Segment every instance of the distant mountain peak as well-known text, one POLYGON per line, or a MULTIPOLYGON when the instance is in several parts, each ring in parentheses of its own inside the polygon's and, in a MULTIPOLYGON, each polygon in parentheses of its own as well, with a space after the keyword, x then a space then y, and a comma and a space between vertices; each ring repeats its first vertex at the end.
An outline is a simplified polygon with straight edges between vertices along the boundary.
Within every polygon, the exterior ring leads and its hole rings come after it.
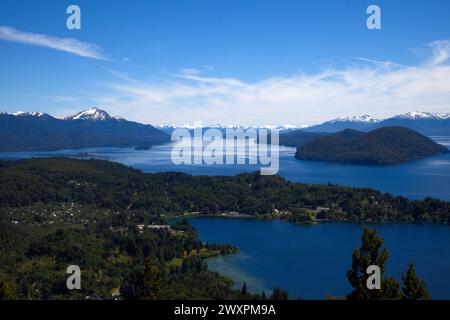
MULTIPOLYGON (((285 131, 293 130, 298 129, 302 129, 308 127, 305 125, 294 125, 290 124, 282 125, 238 125, 232 124, 228 125, 216 124, 210 125, 202 125, 201 128, 230 129, 267 129, 285 131)), ((178 125, 163 123, 164 124, 155 125, 156 128, 163 129, 178 129, 176 128, 191 129, 200 128, 199 126, 186 124, 178 125)))
POLYGON ((112 117, 105 111, 96 107, 81 111, 77 113, 76 114, 65 118, 65 120, 108 120, 117 117, 112 117))
POLYGON ((415 120, 422 119, 435 119, 439 120, 448 119, 450 118, 450 114, 436 113, 425 112, 413 111, 415 112, 410 112, 405 114, 399 115, 393 118, 404 119, 411 119, 415 120))
POLYGON ((0 114, 0 128, 5 139, 0 139, 0 151, 16 151, 74 149, 79 148, 115 146, 120 147, 150 146, 170 142, 170 136, 152 126, 131 121, 121 120, 111 116, 106 112, 98 108, 92 108, 63 119, 54 118, 46 114, 37 112, 33 113, 19 112, 12 114, 0 114))
POLYGON ((19 111, 11 113, 3 112, 2 110, 1 114, 7 114, 15 116, 29 116, 42 117, 49 116, 48 114, 41 112, 29 112, 19 111))
POLYGON ((62 120, 108 120, 112 119, 119 120, 126 120, 122 117, 118 116, 112 116, 105 111, 99 108, 95 107, 93 108, 87 109, 79 112, 71 116, 65 117, 54 117, 46 113, 42 112, 32 112, 18 111, 10 113, 5 111, 0 110, 0 115, 6 115, 20 117, 30 116, 35 117, 49 119, 47 118, 52 118, 62 120))
POLYGON ((381 121, 379 120, 374 118, 367 114, 364 114, 360 116, 349 116, 337 118, 333 120, 329 121, 330 123, 339 122, 356 122, 375 123, 381 121))

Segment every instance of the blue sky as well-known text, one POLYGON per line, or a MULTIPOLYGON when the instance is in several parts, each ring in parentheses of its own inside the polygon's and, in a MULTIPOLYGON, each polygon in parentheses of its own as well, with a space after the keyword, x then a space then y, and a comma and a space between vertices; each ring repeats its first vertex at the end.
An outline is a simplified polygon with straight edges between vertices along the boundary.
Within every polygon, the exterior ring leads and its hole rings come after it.
POLYGON ((366 1, 360 0, 298 1, 202 0, 180 1, 41 1, 1 0, 0 5, 0 109, 7 111, 43 111, 59 117, 94 106, 99 106, 110 112, 134 120, 151 123, 190 123, 201 120, 205 123, 280 124, 310 124, 340 116, 369 113, 378 118, 411 111, 450 112, 450 72, 448 62, 450 47, 450 1, 443 0, 427 1, 366 1), (75 3, 81 7, 82 30, 66 29, 66 7, 75 3), (368 4, 379 4, 382 14, 382 30, 367 30, 366 25, 368 4))

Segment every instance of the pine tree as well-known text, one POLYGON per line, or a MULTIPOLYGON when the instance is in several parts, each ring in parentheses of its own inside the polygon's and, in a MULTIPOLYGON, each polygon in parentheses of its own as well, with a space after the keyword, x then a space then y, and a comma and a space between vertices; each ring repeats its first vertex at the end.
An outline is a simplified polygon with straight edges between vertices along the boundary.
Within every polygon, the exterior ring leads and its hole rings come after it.
POLYGON ((357 300, 390 299, 396 299, 400 298, 400 287, 397 281, 393 278, 385 279, 384 276, 386 262, 388 258, 388 251, 383 247, 383 239, 377 236, 376 230, 370 230, 365 227, 361 240, 361 246, 354 251, 352 257, 352 268, 347 273, 348 279, 353 289, 351 293, 347 296, 348 299, 357 300), (369 275, 366 273, 367 269, 370 265, 375 265, 380 268, 381 278, 381 289, 368 290, 366 282, 369 275))
POLYGON ((270 300, 289 300, 289 296, 287 291, 282 289, 278 287, 275 287, 273 290, 273 292, 270 298, 270 300))
POLYGON ((151 258, 147 258, 142 269, 141 268, 138 284, 137 296, 141 299, 152 300, 163 299, 162 288, 162 276, 159 268, 155 260, 151 258))
POLYGON ((413 263, 411 262, 406 273, 402 275, 403 284, 402 289, 402 298, 406 300, 425 300, 432 299, 428 291, 424 282, 416 276, 415 268, 413 263))
POLYGON ((267 300, 267 297, 265 291, 263 290, 261 294, 261 300, 267 300))
POLYGON ((241 292, 242 296, 246 296, 248 292, 246 282, 244 282, 242 287, 241 292))
POLYGON ((382 285, 383 293, 383 299, 398 300, 402 298, 400 290, 400 285, 397 280, 391 277, 386 279, 382 285))

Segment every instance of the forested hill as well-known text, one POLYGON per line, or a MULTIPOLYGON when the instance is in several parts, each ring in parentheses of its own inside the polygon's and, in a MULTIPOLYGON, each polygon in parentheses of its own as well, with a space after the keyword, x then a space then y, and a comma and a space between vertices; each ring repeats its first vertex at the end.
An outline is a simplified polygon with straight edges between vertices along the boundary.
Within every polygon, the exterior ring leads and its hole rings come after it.
POLYGON ((330 135, 312 140, 298 147, 296 154, 296 158, 303 160, 313 160, 352 163, 371 165, 393 165, 426 157, 449 152, 447 148, 437 143, 415 131, 404 127, 384 127, 365 133, 349 129, 330 135))
POLYGON ((449 223, 450 203, 433 199, 414 201, 386 194, 370 189, 344 187, 329 185, 308 185, 289 182, 278 176, 262 176, 256 173, 233 176, 192 176, 180 173, 163 173, 149 174, 112 162, 96 160, 79 160, 64 158, 41 158, 15 161, 0 161, 0 200, 3 210, 14 207, 30 206, 38 203, 47 204, 74 203, 102 208, 115 208, 123 210, 145 210, 150 214, 178 214, 186 212, 196 212, 212 214, 222 212, 236 212, 254 215, 278 215, 296 221, 308 221, 313 218, 340 221, 383 221, 388 222, 407 221, 449 223))

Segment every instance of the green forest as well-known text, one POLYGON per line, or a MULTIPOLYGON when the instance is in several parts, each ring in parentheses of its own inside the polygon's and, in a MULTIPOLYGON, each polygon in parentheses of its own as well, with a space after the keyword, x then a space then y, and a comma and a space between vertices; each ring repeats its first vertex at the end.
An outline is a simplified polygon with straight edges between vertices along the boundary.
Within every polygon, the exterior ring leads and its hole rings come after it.
MULTIPOLYGON (((167 224, 165 218, 193 214, 206 214, 241 213, 257 218, 284 219, 297 223, 315 223, 326 221, 449 223, 450 203, 432 199, 413 201, 367 189, 349 188, 330 185, 309 185, 290 182, 276 176, 262 176, 257 173, 226 177, 191 176, 179 173, 165 173, 149 174, 112 162, 97 160, 78 160, 63 158, 43 158, 0 162, 0 299, 270 299, 279 300, 291 298, 285 290, 275 287, 272 292, 249 293, 245 284, 242 288, 236 288, 230 279, 208 270, 205 257, 235 254, 240 250, 231 244, 208 244, 199 240, 197 232, 183 218, 174 224, 167 224), (82 275, 82 290, 68 290, 66 284, 66 268, 73 264, 80 266, 82 275)), ((416 277, 413 264, 404 276, 403 285, 388 279, 389 293, 373 297, 361 288, 363 268, 372 259, 384 263, 388 257, 381 251, 382 240, 373 235, 363 235, 361 251, 353 254, 352 271, 347 274, 354 290, 347 299, 423 299, 429 297, 425 285, 416 277), (369 257, 363 257, 368 252, 375 252, 369 257)))
MULTIPOLYGON (((395 196, 366 188, 355 188, 332 185, 310 185, 290 182, 278 176, 262 176, 258 173, 248 173, 235 176, 193 176, 181 173, 163 173, 149 174, 119 164, 101 160, 79 160, 63 158, 42 158, 14 161, 0 161, 0 188, 1 220, 6 221, 30 219, 23 211, 32 210, 34 206, 91 206, 96 208, 114 210, 120 213, 139 212, 144 211, 146 215, 181 215, 186 213, 215 214, 226 212, 236 212, 257 217, 280 218, 296 222, 312 223, 319 221, 385 222, 449 223, 450 213, 450 203, 436 199, 410 200, 401 196, 395 196)), ((44 218, 38 214, 34 216, 38 219, 44 218)))
POLYGON ((114 218, 102 218, 95 224, 77 224, 57 223, 44 226, 32 224, 13 225, 4 223, 0 224, 0 299, 202 299, 227 299, 258 298, 260 295, 242 294, 241 290, 233 289, 231 280, 207 270, 205 258, 219 254, 223 255, 236 253, 238 249, 230 245, 212 245, 203 243, 198 240, 195 230, 183 221, 172 226, 170 230, 147 230, 141 231, 132 223, 123 224, 119 227, 114 218), (68 290, 66 283, 66 268, 71 264, 79 265, 82 275, 81 290, 68 290))

